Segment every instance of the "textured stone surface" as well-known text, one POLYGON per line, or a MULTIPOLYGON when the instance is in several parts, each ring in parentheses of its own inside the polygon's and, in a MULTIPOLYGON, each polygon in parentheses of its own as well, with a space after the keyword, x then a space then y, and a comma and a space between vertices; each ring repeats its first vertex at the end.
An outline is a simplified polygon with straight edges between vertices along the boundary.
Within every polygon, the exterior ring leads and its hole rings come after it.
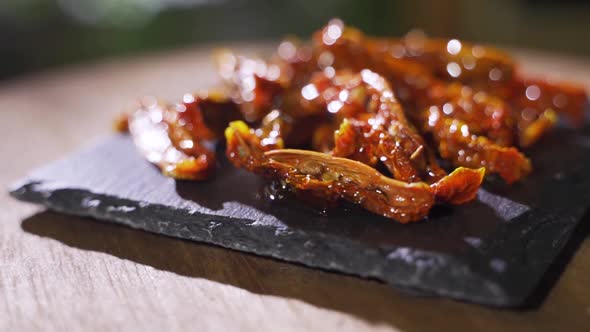
POLYGON ((549 266, 568 240, 574 228, 582 217, 590 200, 590 177, 585 175, 590 169, 590 130, 575 134, 566 130, 557 132, 529 154, 536 168, 534 174, 526 180, 510 187, 498 181, 488 181, 475 202, 461 207, 436 207, 427 220, 416 224, 402 225, 351 207, 322 213, 297 201, 286 199, 272 201, 264 199, 267 182, 245 172, 223 164, 216 179, 202 183, 179 182, 164 177, 138 155, 128 137, 117 136, 35 171, 12 188, 11 194, 19 199, 44 205, 53 210, 119 223, 156 233, 203 242, 325 269, 381 280, 400 288, 419 293, 437 295, 497 306, 515 306, 521 304, 532 292, 549 266))

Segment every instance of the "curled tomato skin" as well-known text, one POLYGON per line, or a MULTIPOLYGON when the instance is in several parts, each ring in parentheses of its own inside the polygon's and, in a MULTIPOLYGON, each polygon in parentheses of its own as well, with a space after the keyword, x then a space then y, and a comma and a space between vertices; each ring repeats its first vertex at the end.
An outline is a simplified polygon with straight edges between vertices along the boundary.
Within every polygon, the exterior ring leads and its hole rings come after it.
POLYGON ((479 188, 484 178, 485 172, 485 168, 474 169, 459 167, 450 174, 430 186, 433 190, 437 199, 455 205, 467 203, 475 199, 479 188))

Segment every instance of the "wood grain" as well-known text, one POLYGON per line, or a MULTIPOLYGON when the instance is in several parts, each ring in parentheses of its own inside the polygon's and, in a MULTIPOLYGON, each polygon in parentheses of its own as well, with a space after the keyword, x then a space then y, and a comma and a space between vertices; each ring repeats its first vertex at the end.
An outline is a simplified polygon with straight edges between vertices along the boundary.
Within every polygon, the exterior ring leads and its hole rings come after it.
MULTIPOLYGON (((584 239, 588 227, 577 232, 577 239, 547 279, 535 307, 520 311, 494 309, 437 298, 421 298, 402 293, 378 282, 324 272, 210 246, 178 240, 90 220, 41 211, 36 207, 11 200, 3 190, 0 199, 0 331, 116 330, 137 331, 170 330, 223 331, 227 330, 260 331, 339 330, 396 331, 467 330, 490 331, 585 331, 590 325, 590 242, 584 239), (554 277, 564 267, 564 272, 556 282, 554 277)), ((31 168, 61 156, 109 132, 111 117, 131 100, 143 94, 152 93, 170 99, 177 99, 185 92, 207 87, 217 82, 209 61, 210 47, 117 60, 42 73, 0 84, 1 143, 0 184, 4 188, 31 168)), ((520 51, 518 56, 526 61, 525 70, 584 81, 590 88, 590 61, 520 51)))

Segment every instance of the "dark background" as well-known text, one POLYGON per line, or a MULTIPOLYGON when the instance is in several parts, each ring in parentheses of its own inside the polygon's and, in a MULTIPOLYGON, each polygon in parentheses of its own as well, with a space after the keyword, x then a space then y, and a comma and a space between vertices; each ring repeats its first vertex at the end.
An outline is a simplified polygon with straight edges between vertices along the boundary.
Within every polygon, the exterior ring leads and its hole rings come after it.
POLYGON ((400 35, 413 28, 421 28, 431 35, 452 37, 522 48, 534 48, 590 57, 590 2, 580 0, 495 0, 403 1, 303 0, 299 1, 247 0, 0 0, 0 80, 32 71, 109 56, 127 55, 170 48, 187 47, 209 42, 256 40, 275 40, 289 33, 305 37, 333 17, 339 17, 349 24, 358 26, 368 33, 379 35, 400 35))

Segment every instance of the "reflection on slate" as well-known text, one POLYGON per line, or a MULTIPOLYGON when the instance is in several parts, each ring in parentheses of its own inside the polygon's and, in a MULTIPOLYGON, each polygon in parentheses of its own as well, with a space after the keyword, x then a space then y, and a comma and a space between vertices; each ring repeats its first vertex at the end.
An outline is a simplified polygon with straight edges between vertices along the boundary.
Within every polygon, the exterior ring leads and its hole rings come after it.
POLYGON ((202 183, 176 181, 163 176, 136 153, 130 139, 118 136, 33 172, 29 177, 14 187, 11 194, 19 199, 45 205, 51 209, 71 214, 89 216, 175 237, 200 241, 329 270, 382 280, 399 288, 497 306, 515 306, 521 304, 534 289, 549 266, 568 240, 572 231, 583 215, 590 200, 590 177, 584 175, 590 171, 590 130, 576 133, 564 129, 556 131, 527 154, 533 158, 534 172, 526 181, 509 186, 498 180, 487 180, 476 201, 460 207, 437 206, 426 220, 417 224, 402 225, 351 206, 322 212, 293 199, 268 200, 268 184, 264 179, 223 164, 216 178, 202 183))

